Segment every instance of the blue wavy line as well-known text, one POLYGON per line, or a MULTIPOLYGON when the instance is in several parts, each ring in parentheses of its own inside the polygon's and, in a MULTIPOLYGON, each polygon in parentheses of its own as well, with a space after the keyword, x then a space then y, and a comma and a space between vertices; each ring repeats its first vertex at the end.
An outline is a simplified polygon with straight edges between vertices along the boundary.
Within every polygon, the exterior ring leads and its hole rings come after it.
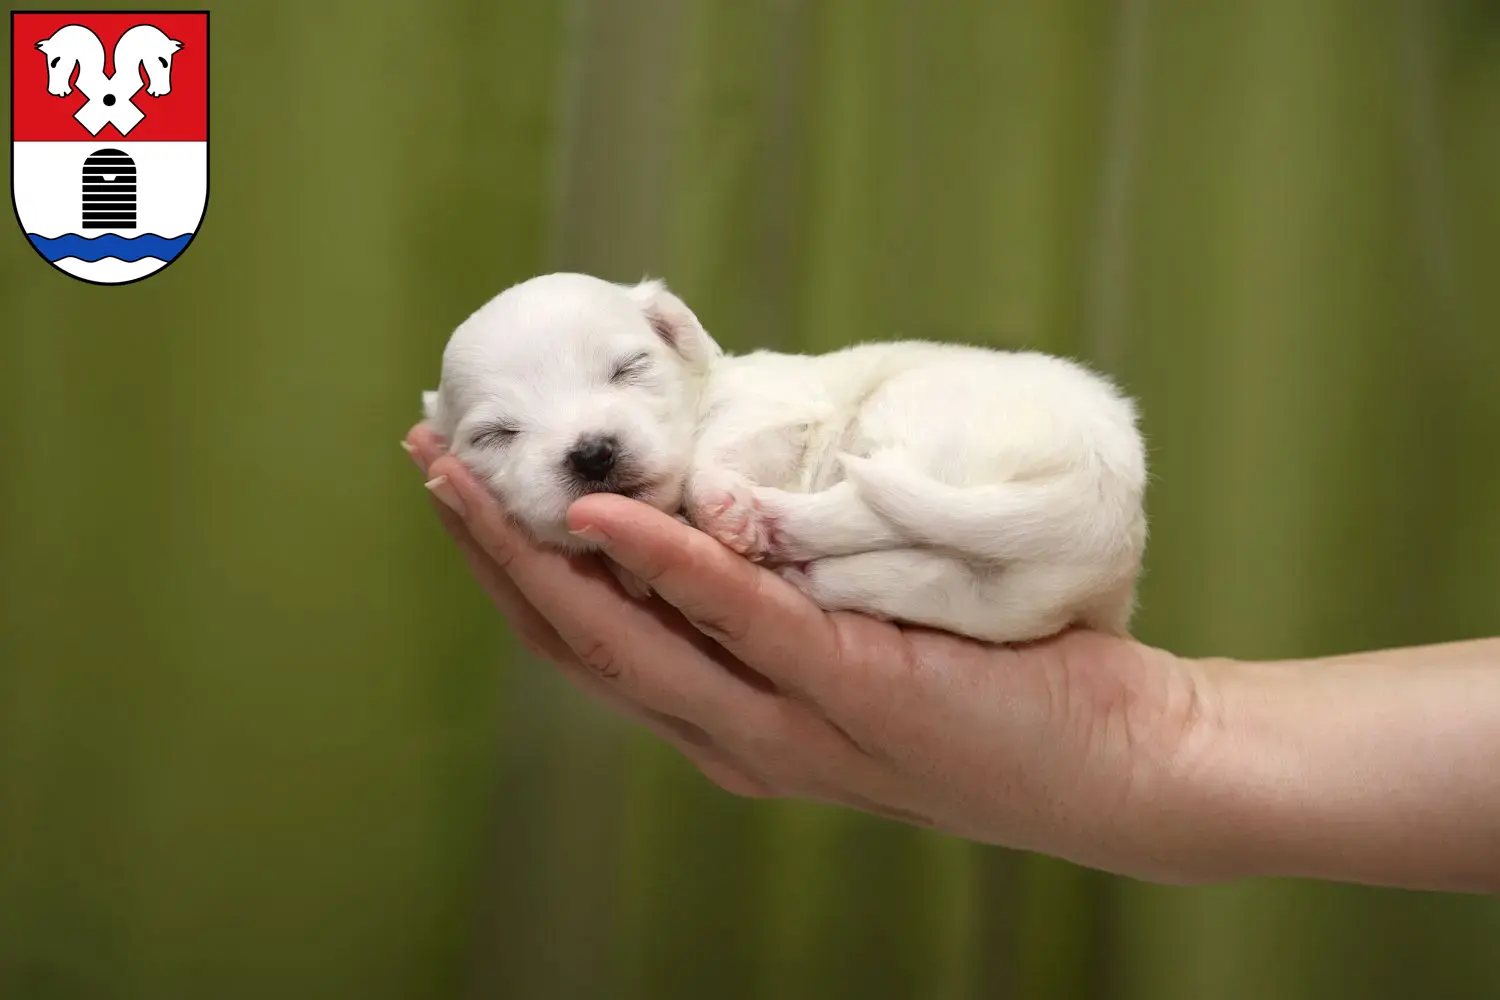
POLYGON ((149 257, 169 262, 179 255, 192 238, 192 232, 169 239, 149 233, 127 238, 114 234, 103 234, 89 239, 75 234, 65 234, 56 238, 47 238, 28 233, 28 238, 47 260, 52 262, 71 257, 90 262, 96 262, 107 257, 114 257, 126 262, 134 262, 149 257))

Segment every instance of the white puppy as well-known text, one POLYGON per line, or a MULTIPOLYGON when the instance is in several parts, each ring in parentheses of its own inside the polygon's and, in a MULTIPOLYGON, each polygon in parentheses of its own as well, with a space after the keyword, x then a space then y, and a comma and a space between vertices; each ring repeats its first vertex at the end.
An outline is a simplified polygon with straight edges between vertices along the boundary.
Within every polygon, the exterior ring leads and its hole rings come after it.
POLYGON ((1133 405, 1109 381, 1072 362, 1049 356, 915 341, 865 344, 823 355, 724 354, 685 304, 656 280, 621 286, 583 275, 553 274, 515 285, 484 305, 455 331, 445 352, 439 390, 423 394, 427 421, 539 541, 570 551, 586 547, 565 528, 567 507, 587 492, 618 492, 677 514, 750 559, 767 563, 825 608, 850 610, 996 642, 1032 641, 1076 624, 1120 634, 1128 628, 1147 532, 1143 503, 1147 465, 1133 405))

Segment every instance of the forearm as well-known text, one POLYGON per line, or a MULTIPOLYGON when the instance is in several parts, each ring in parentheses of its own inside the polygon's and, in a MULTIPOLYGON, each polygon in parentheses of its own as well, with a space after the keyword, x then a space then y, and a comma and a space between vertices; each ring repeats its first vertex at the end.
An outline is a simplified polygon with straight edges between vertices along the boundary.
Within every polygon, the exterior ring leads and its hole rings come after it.
POLYGON ((1204 817, 1206 864, 1227 874, 1308 877, 1415 888, 1500 892, 1500 639, 1306 660, 1269 663, 1208 662, 1200 665, 1206 691, 1201 722, 1179 761, 1190 812, 1204 817))

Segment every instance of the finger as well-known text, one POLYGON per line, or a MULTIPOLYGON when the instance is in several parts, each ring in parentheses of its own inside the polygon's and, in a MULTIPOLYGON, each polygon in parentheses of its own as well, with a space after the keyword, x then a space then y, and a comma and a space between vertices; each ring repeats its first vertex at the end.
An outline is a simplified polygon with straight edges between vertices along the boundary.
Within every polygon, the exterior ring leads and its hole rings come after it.
POLYGON ((685 720, 634 704, 581 665, 551 626, 521 595, 513 583, 475 542, 460 518, 434 497, 432 501, 445 528, 463 552, 476 578, 532 654, 557 666, 565 678, 587 696, 603 702, 613 710, 639 724, 677 750, 714 783, 733 794, 750 797, 770 796, 770 788, 735 761, 701 728, 685 720))
MULTIPOLYGON (((460 517, 434 497, 432 502, 446 531, 460 548, 474 576, 532 654, 557 665, 566 679, 587 696, 596 698, 624 716, 643 725, 651 733, 673 747, 718 786, 733 794, 749 797, 767 797, 772 790, 715 744, 707 732, 690 722, 634 703, 582 666, 552 626, 536 611, 473 537, 460 517)), ((413 427, 401 444, 424 474, 447 450, 442 439, 423 422, 413 427)), ((632 591, 640 583, 610 563, 622 586, 635 597, 647 596, 632 591)))
POLYGON ((735 766, 712 759, 693 762, 703 774, 722 789, 740 797, 755 798, 770 798, 777 794, 771 786, 735 766))
POLYGON ((629 701, 688 720, 714 735, 774 724, 766 692, 742 681, 729 670, 728 657, 689 628, 672 628, 661 614, 661 604, 627 600, 596 558, 570 557, 537 545, 514 525, 496 501, 454 458, 444 457, 431 464, 430 474, 445 477, 464 513, 464 522, 475 539, 572 650, 580 662, 629 701), (724 658, 718 662, 708 654, 710 650, 724 658))
POLYGON ((410 456, 419 469, 425 473, 433 461, 446 452, 446 445, 433 429, 424 423, 419 423, 409 430, 402 442, 402 447, 410 456))
POLYGON ((606 567, 628 595, 636 599, 644 599, 651 596, 651 591, 640 580, 629 573, 612 560, 605 558, 604 563, 606 567))
POLYGON ((592 529, 602 535, 605 551, 735 657, 782 689, 799 691, 815 698, 837 672, 840 653, 838 631, 823 611, 779 577, 750 563, 706 534, 686 526, 655 509, 614 496, 600 495, 578 500, 568 513, 571 530, 592 529))
POLYGON ((513 582, 475 541, 461 518, 434 497, 432 503, 444 528, 460 549, 471 572, 526 648, 535 656, 561 664, 575 660, 573 654, 551 625, 525 598, 513 582))
POLYGON ((773 794, 771 787, 752 772, 700 727, 686 720, 647 708, 625 699, 619 691, 603 683, 581 667, 561 670, 565 679, 584 695, 598 700, 627 719, 640 724, 656 737, 674 748, 713 782, 733 794, 750 797, 766 797, 773 794))
MULTIPOLYGON (((434 497, 432 503, 444 528, 459 547, 476 579, 532 654, 559 667, 566 678, 587 695, 603 701, 612 708, 642 724, 701 766, 712 743, 703 730, 683 720, 633 704, 581 666, 570 648, 558 636, 555 629, 536 611, 473 537, 461 517, 434 497)), ((441 441, 427 426, 418 424, 403 443, 415 461, 424 471, 445 452, 441 441)), ((721 762, 717 766, 722 771, 728 768, 721 762)))
MULTIPOLYGON (((540 658, 561 664, 573 659, 572 654, 550 625, 523 597, 516 586, 488 556, 470 534, 462 519, 434 497, 432 503, 446 531, 460 548, 474 576, 529 651, 540 658)), ((401 444, 424 474, 432 463, 446 453, 446 445, 432 428, 420 422, 410 430, 401 444)))
MULTIPOLYGON (((572 659, 571 653, 552 627, 525 599, 513 583, 474 540, 461 518, 434 497, 433 504, 446 531, 459 546, 474 576, 529 651, 540 658, 562 663, 572 659)), ((446 453, 446 445, 432 428, 420 422, 411 429, 401 444, 424 474, 432 463, 446 453)))

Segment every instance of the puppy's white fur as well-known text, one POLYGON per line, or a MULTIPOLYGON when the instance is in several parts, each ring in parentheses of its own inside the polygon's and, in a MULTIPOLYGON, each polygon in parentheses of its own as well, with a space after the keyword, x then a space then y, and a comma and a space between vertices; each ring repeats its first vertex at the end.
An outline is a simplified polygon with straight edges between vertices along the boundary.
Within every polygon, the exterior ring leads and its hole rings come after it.
POLYGON ((439 391, 424 396, 428 421, 539 540, 568 550, 584 547, 565 529, 565 511, 581 494, 606 489, 637 497, 672 513, 683 507, 690 522, 749 558, 766 563, 826 608, 850 610, 998 642, 1027 642, 1076 624, 1121 634, 1128 629, 1146 537, 1146 460, 1133 403, 1107 379, 1057 356, 914 341, 865 344, 815 357, 761 352, 725 356, 685 304, 656 280, 625 287, 580 274, 535 277, 502 293, 459 326, 446 349, 439 391), (579 441, 601 433, 614 440, 621 472, 612 480, 585 483, 569 472, 568 457, 579 441), (614 378, 622 362, 640 358, 627 379, 614 378))

